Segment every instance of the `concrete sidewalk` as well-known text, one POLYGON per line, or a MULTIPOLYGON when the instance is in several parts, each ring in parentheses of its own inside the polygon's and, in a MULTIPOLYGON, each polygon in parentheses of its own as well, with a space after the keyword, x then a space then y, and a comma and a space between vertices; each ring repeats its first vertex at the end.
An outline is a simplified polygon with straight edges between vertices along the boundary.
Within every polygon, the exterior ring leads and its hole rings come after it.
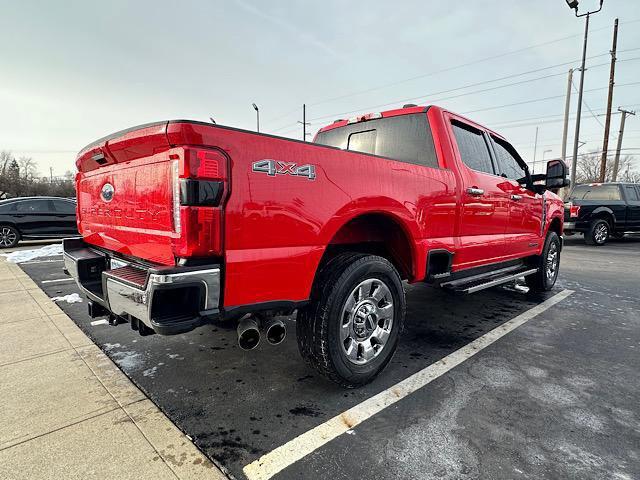
POLYGON ((0 258, 0 478, 4 480, 17 479, 186 479, 222 479, 226 478, 111 361, 18 266, 0 258))

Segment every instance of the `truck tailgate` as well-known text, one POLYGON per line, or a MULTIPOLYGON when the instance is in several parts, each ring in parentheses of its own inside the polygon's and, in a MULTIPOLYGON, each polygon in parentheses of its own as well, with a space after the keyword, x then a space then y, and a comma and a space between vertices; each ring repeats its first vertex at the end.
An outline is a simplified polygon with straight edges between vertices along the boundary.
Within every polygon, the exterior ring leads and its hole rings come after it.
POLYGON ((167 121, 118 133, 95 142, 81 151, 76 162, 79 172, 77 178, 78 227, 87 242, 121 254, 145 259, 151 262, 170 265, 174 263, 172 239, 179 235, 179 226, 174 225, 173 206, 177 161, 170 159, 170 146, 166 137, 167 121))
POLYGON ((209 258, 222 255, 223 208, 228 190, 226 182, 229 159, 226 153, 201 136, 193 134, 193 126, 189 121, 177 120, 145 125, 117 133, 94 142, 81 151, 77 159, 78 229, 87 243, 124 255, 163 265, 174 265, 177 260, 196 257, 209 258))

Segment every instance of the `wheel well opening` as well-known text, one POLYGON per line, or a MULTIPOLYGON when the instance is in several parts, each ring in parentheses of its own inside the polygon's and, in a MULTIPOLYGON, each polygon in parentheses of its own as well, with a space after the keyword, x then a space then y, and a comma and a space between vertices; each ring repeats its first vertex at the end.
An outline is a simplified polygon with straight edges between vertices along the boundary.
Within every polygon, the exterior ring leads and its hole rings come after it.
POLYGON ((549 227, 549 231, 554 231, 559 237, 561 234, 561 223, 559 218, 554 218, 551 222, 549 227))
POLYGON ((615 220, 612 214, 606 211, 601 211, 593 215, 593 220, 597 220, 601 219, 607 221, 608 225, 613 228, 615 223, 615 220))
POLYGON ((413 265, 411 244, 405 231, 394 219, 382 214, 367 214, 351 220, 341 227, 336 233, 330 242, 321 260, 321 264, 338 254, 347 251, 366 253, 382 256, 391 262, 398 271, 402 279, 409 279, 413 274, 413 265))

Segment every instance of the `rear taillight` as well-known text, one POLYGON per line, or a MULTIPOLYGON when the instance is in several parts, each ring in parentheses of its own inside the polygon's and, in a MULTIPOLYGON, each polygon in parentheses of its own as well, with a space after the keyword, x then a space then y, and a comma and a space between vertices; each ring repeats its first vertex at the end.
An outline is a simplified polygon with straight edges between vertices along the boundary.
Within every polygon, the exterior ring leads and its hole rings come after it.
POLYGON ((579 216, 579 212, 581 207, 578 205, 576 205, 570 204, 569 207, 570 218, 576 218, 579 216))
POLYGON ((222 254, 222 205, 226 189, 227 169, 227 158, 222 152, 215 150, 184 148, 181 152, 172 154, 170 158, 177 158, 174 176, 174 191, 173 195, 175 232, 178 234, 173 245, 174 254, 178 257, 187 257, 217 255, 222 254))
POLYGON ((177 234, 181 234, 181 226, 180 203, 180 187, 179 168, 179 160, 174 160, 172 163, 172 172, 173 176, 172 180, 173 184, 173 200, 172 204, 173 212, 173 220, 174 230, 177 234))

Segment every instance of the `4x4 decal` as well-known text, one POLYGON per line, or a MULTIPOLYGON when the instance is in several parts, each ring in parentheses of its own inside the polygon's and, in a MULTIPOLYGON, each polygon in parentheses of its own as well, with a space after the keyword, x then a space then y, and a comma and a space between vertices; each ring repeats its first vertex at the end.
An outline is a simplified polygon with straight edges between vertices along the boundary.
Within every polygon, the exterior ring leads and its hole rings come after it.
POLYGON ((309 180, 314 180, 316 177, 315 165, 303 165, 299 166, 295 163, 279 161, 270 159, 264 159, 252 163, 252 172, 265 173, 270 176, 281 175, 288 175, 305 177, 309 180))

